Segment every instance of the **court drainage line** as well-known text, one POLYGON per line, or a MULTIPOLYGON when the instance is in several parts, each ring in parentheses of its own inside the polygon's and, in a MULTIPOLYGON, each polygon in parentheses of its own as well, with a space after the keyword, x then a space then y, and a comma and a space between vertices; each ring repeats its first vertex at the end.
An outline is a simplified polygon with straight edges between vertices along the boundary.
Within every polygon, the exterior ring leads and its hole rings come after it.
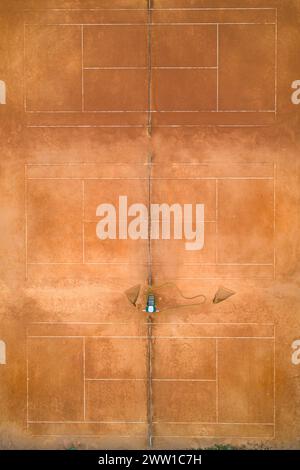
POLYGON ((152 0, 148 0, 148 36, 147 40, 148 52, 148 117, 147 128, 148 136, 151 137, 152 133, 152 116, 151 105, 152 95, 151 97, 152 89, 152 30, 151 26, 152 20, 152 0))
MULTIPOLYGON (((152 446, 152 434, 153 412, 152 379, 152 359, 153 354, 152 345, 152 325, 153 319, 148 313, 147 320, 147 397, 147 411, 148 433, 148 445, 151 450, 152 446)), ((152 114, 151 110, 152 92, 152 15, 152 0, 147 0, 148 20, 148 79, 148 117, 147 128, 148 136, 151 137, 152 133, 152 114)), ((151 180, 152 176, 152 154, 150 151, 148 158, 148 288, 152 288, 152 257, 151 234, 151 204, 152 182, 151 180)))
MULTIPOLYGON (((148 314, 147 319, 147 418, 148 428, 147 435, 148 447, 152 450, 153 424, 153 409, 152 370, 153 351, 152 344, 152 324, 153 320, 151 314, 148 314)), ((148 156, 148 288, 152 288, 152 258, 151 235, 151 205, 152 183, 151 176, 152 178, 152 156, 151 151, 148 156)))
POLYGON ((147 339, 148 337, 147 346, 147 379, 148 377, 147 384, 147 414, 148 430, 147 435, 148 447, 152 450, 153 422, 153 402, 152 379, 152 355, 153 351, 152 350, 152 319, 151 315, 148 315, 147 320, 147 339))
POLYGON ((152 155, 151 150, 148 155, 148 210, 148 285, 151 290, 152 286, 152 255, 151 234, 152 229, 151 210, 152 188, 152 155))

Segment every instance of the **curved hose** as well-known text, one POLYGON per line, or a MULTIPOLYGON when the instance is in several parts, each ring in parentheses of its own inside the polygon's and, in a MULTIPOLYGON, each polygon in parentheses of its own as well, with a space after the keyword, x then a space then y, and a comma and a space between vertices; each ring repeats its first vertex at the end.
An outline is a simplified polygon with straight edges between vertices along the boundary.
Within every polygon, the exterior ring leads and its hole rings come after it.
POLYGON ((189 297, 184 295, 178 286, 173 282, 167 282, 157 286, 153 285, 155 286, 148 287, 148 289, 147 294, 152 293, 153 293, 154 290, 158 290, 166 286, 173 286, 179 293, 181 297, 187 300, 192 300, 200 297, 203 299, 202 302, 199 302, 192 304, 177 305, 163 308, 160 312, 168 310, 197 306, 204 305, 202 304, 206 302, 206 297, 204 294, 200 294, 193 296, 189 297))

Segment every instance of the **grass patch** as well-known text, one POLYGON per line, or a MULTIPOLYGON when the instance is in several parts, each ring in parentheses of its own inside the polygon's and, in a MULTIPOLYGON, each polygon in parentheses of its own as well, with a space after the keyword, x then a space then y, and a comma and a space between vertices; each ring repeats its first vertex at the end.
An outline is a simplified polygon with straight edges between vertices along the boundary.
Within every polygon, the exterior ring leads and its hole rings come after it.
POLYGON ((199 450, 222 450, 220 451, 229 450, 269 450, 271 449, 262 444, 255 445, 252 447, 251 448, 247 446, 233 446, 229 444, 215 444, 213 446, 201 449, 199 450))

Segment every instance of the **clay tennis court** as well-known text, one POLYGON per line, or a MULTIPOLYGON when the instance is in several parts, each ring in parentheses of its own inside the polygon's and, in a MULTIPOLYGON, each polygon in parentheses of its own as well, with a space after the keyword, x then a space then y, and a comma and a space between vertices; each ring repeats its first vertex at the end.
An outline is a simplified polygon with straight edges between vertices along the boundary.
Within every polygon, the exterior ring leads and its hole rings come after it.
POLYGON ((222 444, 247 447, 300 448, 300 355, 297 351, 300 335, 299 303, 299 109, 291 100, 293 82, 300 78, 299 54, 300 40, 299 25, 300 3, 296 0, 208 1, 194 0, 62 0, 14 0, 0 3, 1 57, 0 148, 1 152, 0 315, 0 448, 136 448, 199 448, 222 444), (205 204, 204 249, 186 251, 186 239, 99 239, 96 234, 98 204, 118 205, 119 197, 127 195, 128 204, 205 204), (154 293, 159 311, 150 315, 144 312, 149 291, 154 293))

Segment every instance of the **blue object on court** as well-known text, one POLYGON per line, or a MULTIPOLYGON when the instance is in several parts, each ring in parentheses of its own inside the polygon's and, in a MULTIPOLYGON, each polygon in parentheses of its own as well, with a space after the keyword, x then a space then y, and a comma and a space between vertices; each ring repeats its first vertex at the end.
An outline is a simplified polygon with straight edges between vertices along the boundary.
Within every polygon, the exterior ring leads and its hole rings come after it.
POLYGON ((152 294, 148 294, 147 301, 147 303, 145 311, 149 313, 153 313, 157 311, 155 301, 155 296, 152 294))

